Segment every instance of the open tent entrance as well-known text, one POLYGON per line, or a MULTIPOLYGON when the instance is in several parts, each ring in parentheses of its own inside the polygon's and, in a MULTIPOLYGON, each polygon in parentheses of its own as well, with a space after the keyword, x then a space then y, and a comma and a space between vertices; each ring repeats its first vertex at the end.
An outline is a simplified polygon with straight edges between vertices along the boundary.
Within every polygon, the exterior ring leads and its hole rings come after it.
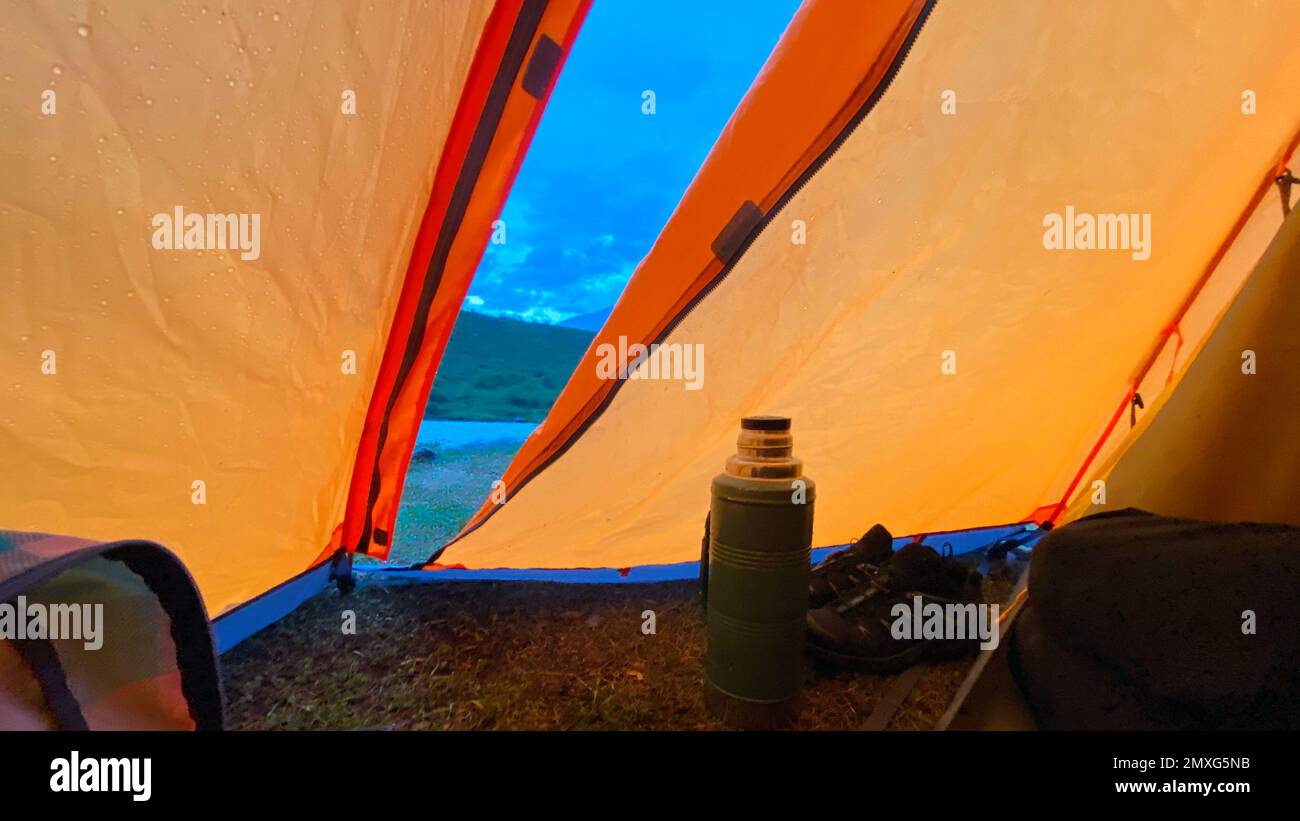
POLYGON ((457 534, 486 499, 507 497, 499 482, 522 442, 545 417, 577 366, 586 366, 588 349, 639 262, 647 252, 798 7, 796 0, 766 3, 738 22, 726 8, 686 4, 613 3, 595 5, 586 16, 502 213, 492 231, 438 369, 407 472, 387 565, 421 564, 457 534), (745 28, 721 45, 712 33, 725 26, 745 28))

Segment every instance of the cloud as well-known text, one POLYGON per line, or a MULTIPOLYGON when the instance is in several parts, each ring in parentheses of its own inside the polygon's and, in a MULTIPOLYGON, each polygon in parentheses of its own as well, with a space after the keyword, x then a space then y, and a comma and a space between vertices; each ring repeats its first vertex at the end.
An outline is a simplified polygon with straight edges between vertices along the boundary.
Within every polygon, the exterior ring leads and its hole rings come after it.
POLYGON ((499 315, 553 322, 611 306, 650 247, 795 10, 798 0, 695 2, 691 0, 624 0, 594 4, 562 73, 501 217, 506 222, 506 243, 488 246, 474 282, 474 308, 499 315), (656 91, 658 113, 650 117, 641 113, 641 92, 648 88, 656 91))

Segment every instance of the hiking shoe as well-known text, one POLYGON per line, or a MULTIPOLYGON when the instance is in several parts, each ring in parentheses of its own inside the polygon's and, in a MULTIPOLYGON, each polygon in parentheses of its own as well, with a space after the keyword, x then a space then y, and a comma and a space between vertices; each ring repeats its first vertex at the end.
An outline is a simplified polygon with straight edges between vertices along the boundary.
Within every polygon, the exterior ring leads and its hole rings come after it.
POLYGON ((922 605, 982 603, 980 574, 922 544, 909 544, 899 551, 873 575, 826 606, 810 611, 807 618, 808 648, 813 655, 837 666, 879 673, 899 672, 925 657, 955 658, 973 651, 979 644, 979 638, 955 639, 895 638, 892 629, 895 620, 894 607, 902 603, 911 611, 918 596, 922 605))
POLYGON ((875 524, 864 536, 847 548, 830 555, 812 570, 809 585, 809 608, 815 609, 826 605, 842 594, 860 585, 876 574, 881 566, 893 556, 892 535, 882 524, 875 524))

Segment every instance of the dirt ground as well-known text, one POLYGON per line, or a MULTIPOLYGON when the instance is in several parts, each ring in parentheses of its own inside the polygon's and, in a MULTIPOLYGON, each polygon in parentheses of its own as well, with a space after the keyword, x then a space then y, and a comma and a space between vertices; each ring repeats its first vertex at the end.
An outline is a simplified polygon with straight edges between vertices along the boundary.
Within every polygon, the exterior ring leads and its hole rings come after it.
MULTIPOLYGON (((396 586, 367 583, 346 596, 332 589, 304 604, 299 610, 238 646, 222 659, 231 729, 721 729, 704 708, 702 660, 706 645, 704 620, 695 582, 623 585, 459 581, 396 586), (643 633, 643 612, 655 611, 655 634, 643 633), (342 630, 349 612, 355 614, 355 635, 342 630)), ((798 729, 860 729, 896 677, 824 671, 809 663, 798 729)), ((930 729, 944 712, 972 663, 970 659, 929 664, 890 724, 890 729, 930 729)), ((1011 585, 1004 579, 985 582, 986 600, 1004 602, 1011 585)))

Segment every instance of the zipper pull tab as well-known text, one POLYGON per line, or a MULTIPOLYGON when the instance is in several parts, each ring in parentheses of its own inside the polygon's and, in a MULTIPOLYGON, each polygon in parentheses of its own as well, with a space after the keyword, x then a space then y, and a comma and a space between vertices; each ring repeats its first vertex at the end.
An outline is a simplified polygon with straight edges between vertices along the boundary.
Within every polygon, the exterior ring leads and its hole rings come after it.
POLYGON ((1145 408, 1143 400, 1139 392, 1135 392, 1131 400, 1130 409, 1130 422, 1131 428, 1136 426, 1136 420, 1137 410, 1145 408))
POLYGON ((1295 177, 1288 167, 1282 174, 1275 178, 1281 197, 1284 217, 1289 216, 1291 209, 1291 189, 1293 183, 1300 182, 1300 178, 1295 177))

